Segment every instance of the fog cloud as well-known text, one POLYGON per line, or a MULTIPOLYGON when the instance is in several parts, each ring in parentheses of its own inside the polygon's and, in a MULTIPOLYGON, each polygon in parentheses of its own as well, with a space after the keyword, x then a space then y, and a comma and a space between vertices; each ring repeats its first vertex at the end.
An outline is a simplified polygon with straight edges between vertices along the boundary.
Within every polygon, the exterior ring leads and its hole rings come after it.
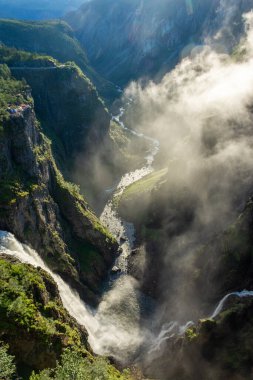
MULTIPOLYGON (((163 295, 163 301, 155 321, 170 322, 174 320, 184 323, 193 318, 197 319, 204 316, 200 313, 207 312, 202 306, 198 292, 191 285, 194 274, 194 261, 197 248, 225 230, 235 219, 252 193, 253 139, 253 117, 252 112, 253 94, 253 12, 244 15, 245 27, 245 37, 236 53, 231 55, 219 54, 207 46, 184 60, 158 84, 153 82, 147 84, 132 82, 126 91, 126 96, 135 98, 135 105, 129 114, 132 125, 140 131, 159 139, 161 144, 160 156, 157 163, 158 167, 168 167, 167 187, 163 191, 179 193, 184 190, 194 216, 185 230, 168 239, 164 263, 158 275, 163 295)), ((164 207, 168 207, 170 194, 166 200, 164 207)), ((164 230, 169 226, 163 225, 164 230)))

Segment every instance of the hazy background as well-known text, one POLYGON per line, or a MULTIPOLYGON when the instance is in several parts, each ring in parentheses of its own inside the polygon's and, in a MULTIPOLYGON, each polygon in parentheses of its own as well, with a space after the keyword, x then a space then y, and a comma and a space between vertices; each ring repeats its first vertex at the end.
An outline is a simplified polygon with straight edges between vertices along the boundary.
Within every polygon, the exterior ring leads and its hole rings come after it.
MULTIPOLYGON (((203 289, 196 289, 193 278, 198 275, 196 264, 198 249, 205 244, 209 244, 231 224, 243 209, 248 198, 252 193, 253 137, 252 125, 253 83, 253 12, 244 15, 246 36, 237 52, 230 56, 218 53, 210 46, 194 49, 189 57, 184 60, 158 84, 151 81, 147 84, 133 82, 126 91, 126 95, 136 99, 135 107, 131 115, 133 125, 137 126, 140 131, 160 139, 161 147, 159 167, 168 167, 167 183, 161 189, 160 199, 167 213, 162 226, 165 232, 169 231, 163 263, 157 276, 160 283, 162 301, 160 305, 156 322, 160 319, 164 322, 175 320, 185 323, 189 319, 202 317, 203 289), (171 237, 171 231, 176 231, 182 205, 191 211, 191 220, 186 222, 183 230, 171 237), (177 213, 172 213, 176 202, 177 213), (174 203, 170 209, 170 201, 174 203)), ((206 294, 212 289, 206 277, 206 294)))
POLYGON ((0 0, 0 18, 14 18, 28 20, 41 20, 52 19, 61 17, 69 11, 77 9, 83 3, 87 2, 87 0, 0 0))

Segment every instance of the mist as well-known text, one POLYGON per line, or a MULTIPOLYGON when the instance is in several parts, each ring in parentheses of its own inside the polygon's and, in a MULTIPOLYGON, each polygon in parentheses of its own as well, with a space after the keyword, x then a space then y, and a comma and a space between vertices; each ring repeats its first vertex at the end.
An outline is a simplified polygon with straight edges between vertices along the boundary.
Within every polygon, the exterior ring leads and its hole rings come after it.
MULTIPOLYGON (((222 1, 219 11, 222 16, 224 8, 228 11, 220 29, 212 38, 207 38, 205 46, 195 46, 189 55, 159 82, 143 80, 131 83, 124 92, 121 102, 125 112, 124 123, 118 117, 118 127, 122 127, 125 132, 134 131, 134 138, 125 139, 126 151, 136 151, 136 157, 148 151, 148 144, 139 149, 145 138, 155 142, 151 163, 140 162, 134 167, 133 162, 127 164, 113 145, 106 143, 96 148, 96 153, 90 163, 93 187, 87 196, 98 213, 102 213, 101 219, 122 246, 121 240, 130 240, 129 226, 122 232, 123 221, 114 211, 110 198, 121 189, 123 171, 131 171, 123 177, 124 189, 130 183, 144 177, 154 170, 167 169, 166 181, 158 190, 150 193, 148 201, 142 206, 162 214, 162 240, 150 247, 147 241, 141 241, 142 256, 138 262, 142 275, 136 278, 134 274, 125 269, 127 256, 123 261, 122 277, 115 281, 112 290, 105 294, 98 310, 98 316, 104 315, 100 321, 104 333, 98 352, 114 355, 117 360, 127 364, 130 358, 158 372, 156 360, 166 348, 170 337, 184 332, 186 327, 205 317, 211 316, 220 300, 229 292, 243 290, 240 283, 236 289, 221 289, 220 283, 213 283, 213 276, 219 265, 218 257, 214 255, 209 258, 208 269, 205 260, 201 258, 201 251, 211 244, 236 220, 252 193, 253 139, 252 123, 253 85, 253 12, 244 15, 245 32, 243 39, 233 53, 226 54, 234 43, 226 47, 226 36, 233 32, 231 25, 237 8, 234 1, 229 9, 226 1, 222 1), (159 264, 152 269, 156 281, 151 315, 145 315, 140 299, 147 303, 143 276, 151 284, 150 266, 150 254, 159 264), (117 345, 108 338, 116 330, 120 331, 117 345)), ((84 190, 87 176, 83 176, 86 160, 82 154, 77 158, 75 178, 84 190)), ((139 209, 133 208, 127 212, 132 223, 139 209)), ((131 245, 126 256, 131 254, 131 245)), ((135 226, 137 234, 138 245, 138 226, 135 226)))
MULTIPOLYGON (((168 339, 168 330, 172 329, 171 333, 179 333, 189 321, 197 322, 199 318, 211 316, 217 303, 225 294, 220 293, 219 284, 213 284, 209 278, 201 278, 201 288, 197 288, 195 278, 203 268, 195 263, 199 260, 199 250, 209 244, 232 224, 243 209, 248 198, 252 194, 253 136, 252 130, 253 78, 253 12, 244 16, 245 36, 233 55, 225 54, 223 49, 214 44, 194 48, 189 56, 162 79, 160 83, 142 81, 130 83, 121 100, 126 111, 125 120, 130 130, 135 130, 135 149, 146 135, 159 142, 159 151, 147 172, 167 168, 166 182, 158 192, 158 196, 152 193, 147 208, 151 207, 165 210, 166 218, 162 220, 163 239, 161 252, 157 252, 161 244, 153 254, 160 256, 160 266, 156 275, 158 297, 151 317, 143 317, 143 310, 136 306, 136 297, 131 298, 131 294, 135 294, 142 290, 142 279, 137 281, 130 275, 125 278, 126 296, 122 298, 118 294, 124 294, 121 281, 116 281, 112 292, 105 295, 100 308, 106 316, 103 326, 111 331, 109 327, 120 323, 122 327, 120 345, 124 345, 124 353, 129 354, 128 347, 131 338, 128 333, 128 321, 124 315, 127 309, 133 322, 133 345, 129 346, 133 353, 141 343, 141 361, 148 361, 149 365, 162 351, 168 339), (112 320, 112 310, 116 310, 112 320), (129 104, 129 99, 133 99, 133 103, 129 104), (124 344, 124 336, 128 336, 124 344)), ((121 178, 111 171, 111 166, 106 161, 108 157, 117 164, 120 160, 111 147, 107 152, 101 144, 91 164, 95 187, 100 188, 102 201, 99 207, 100 213, 106 201, 121 182, 121 178), (106 195, 107 188, 113 185, 112 192, 106 195)), ((102 221, 120 241, 126 232, 121 233, 121 220, 114 217, 113 206, 109 203, 109 212, 102 213, 102 221)), ((149 279, 149 270, 147 257, 150 253, 144 240, 142 249, 144 254, 140 270, 149 279)), ((87 180, 82 174, 85 160, 81 154, 77 163, 76 177, 79 183, 87 180)), ((119 360, 123 358, 117 355, 118 348, 111 345, 110 350, 119 360)), ((229 18, 225 18, 221 31, 229 27, 229 18)), ((138 171, 133 172, 137 180, 145 175, 145 167, 140 177, 138 171)), ((125 166, 121 170, 134 170, 130 164, 125 166)), ((139 212, 134 208, 129 213, 133 215, 139 212)), ((212 257, 214 265, 217 257, 212 257)), ((96 197, 93 204, 98 205, 96 197)), ((137 299, 143 296, 138 294, 137 299)))
MULTIPOLYGON (((158 139, 161 145, 155 165, 157 169, 168 168, 166 183, 159 191, 160 202, 167 211, 167 219, 163 219, 163 229, 167 238, 160 268, 157 277, 159 293, 159 304, 152 320, 152 330, 157 332, 157 336, 163 338, 161 331, 165 330, 172 321, 177 321, 181 326, 191 320, 197 322, 198 318, 210 316, 220 294, 219 284, 208 283, 208 277, 202 289, 197 289, 194 280, 197 270, 202 269, 196 267, 199 251, 205 245, 210 244, 232 224, 243 209, 252 191, 253 139, 253 117, 252 113, 253 95, 253 12, 244 15, 245 35, 239 46, 232 55, 217 52, 209 46, 194 49, 191 55, 184 60, 158 84, 153 82, 144 83, 140 81, 131 83, 125 92, 125 97, 134 99, 134 105, 127 113, 128 124, 140 132, 158 139), (191 217, 179 232, 178 225, 182 204, 190 210, 191 217), (175 214, 170 204, 176 202, 178 210, 175 214)), ((154 199, 154 194, 150 194, 150 204, 154 199)), ((243 290, 238 283, 238 290, 243 290)), ((148 266, 142 272, 148 271, 148 266)))

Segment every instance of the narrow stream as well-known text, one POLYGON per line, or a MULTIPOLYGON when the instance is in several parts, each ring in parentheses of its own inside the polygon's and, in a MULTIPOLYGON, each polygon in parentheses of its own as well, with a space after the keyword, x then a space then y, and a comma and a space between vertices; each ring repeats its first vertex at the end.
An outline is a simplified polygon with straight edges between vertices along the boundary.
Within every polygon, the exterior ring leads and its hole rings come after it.
MULTIPOLYGON (((128 186, 141 179, 152 172, 154 170, 152 166, 156 156, 159 151, 160 145, 159 141, 144 135, 126 127, 122 120, 125 112, 125 108, 121 107, 117 116, 113 116, 112 119, 122 127, 122 129, 126 130, 134 136, 147 140, 150 146, 150 147, 145 158, 146 164, 141 168, 125 174, 119 182, 111 198, 107 203, 100 217, 101 221, 116 238, 122 250, 122 253, 116 261, 115 265, 115 269, 120 271, 123 274, 127 274, 127 258, 131 252, 134 246, 135 236, 134 225, 121 219, 113 207, 113 198, 123 193, 123 192, 128 186)), ((131 98, 127 104, 128 106, 131 102, 131 98)))
MULTIPOLYGON (((88 331, 90 344, 95 353, 102 355, 112 356, 125 365, 129 365, 136 357, 140 348, 145 347, 144 351, 152 357, 159 352, 162 344, 176 335, 182 335, 188 327, 192 325, 192 321, 187 322, 184 326, 180 326, 176 320, 162 326, 161 331, 156 336, 151 330, 145 330, 142 321, 143 295, 139 290, 137 281, 128 274, 127 259, 134 246, 135 236, 134 226, 122 220, 114 209, 112 202, 114 197, 123 192, 126 187, 152 172, 152 166, 155 156, 159 150, 159 142, 143 135, 138 136, 150 141, 150 149, 147 154, 145 166, 132 172, 125 174, 121 179, 114 193, 102 212, 100 219, 117 239, 123 251, 115 264, 117 274, 111 277, 110 285, 104 294, 97 310, 92 310, 82 301, 76 292, 57 275, 50 270, 35 250, 17 241, 11 233, 0 231, 0 252, 13 256, 20 260, 36 267, 39 266, 49 273, 57 283, 62 301, 64 306, 80 325, 84 325, 88 331)), ((243 297, 253 297, 253 291, 246 291, 230 293, 220 301, 210 318, 216 318, 223 308, 226 301, 230 296, 243 297)), ((126 129, 121 120, 124 113, 124 108, 122 108, 119 115, 113 119, 126 129)), ((136 132, 129 130, 132 134, 136 134, 136 132)))
MULTIPOLYGON (((139 290, 137 281, 127 273, 127 257, 131 252, 133 248, 135 237, 134 225, 121 220, 112 206, 113 197, 119 194, 129 185, 142 178, 146 175, 152 172, 152 164, 159 149, 159 142, 144 136, 140 136, 150 141, 150 149, 147 153, 146 161, 146 165, 142 168, 126 174, 121 179, 113 195, 106 205, 101 216, 101 220, 116 238, 121 246, 122 252, 115 265, 121 273, 111 277, 110 285, 105 292, 97 309, 93 310, 86 305, 80 298, 76 292, 72 289, 57 275, 50 270, 40 257, 37 252, 25 245, 18 242, 12 234, 5 232, 0 232, 0 252, 17 257, 20 261, 28 263, 34 266, 39 266, 49 273, 57 283, 62 300, 65 307, 69 312, 80 324, 85 326, 89 335, 89 342, 94 352, 101 355, 112 356, 127 366, 132 361, 139 348, 143 343, 146 334, 142 327, 141 327, 143 296, 139 290)), ((123 108, 118 116, 118 121, 121 126, 126 129, 120 120, 123 114, 123 108)), ((135 136, 136 132, 129 130, 135 136)))

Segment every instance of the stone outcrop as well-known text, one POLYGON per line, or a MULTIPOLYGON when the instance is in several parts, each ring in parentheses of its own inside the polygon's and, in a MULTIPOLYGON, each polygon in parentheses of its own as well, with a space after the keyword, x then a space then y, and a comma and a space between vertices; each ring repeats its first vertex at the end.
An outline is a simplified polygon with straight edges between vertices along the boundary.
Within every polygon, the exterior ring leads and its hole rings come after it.
POLYGON ((90 209, 75 186, 65 182, 57 168, 52 155, 49 142, 42 133, 37 122, 32 106, 25 109, 9 117, 4 123, 4 131, 1 137, 1 170, 0 175, 2 198, 0 204, 0 228, 11 232, 21 241, 29 244, 36 249, 51 268, 62 275, 67 281, 81 291, 81 295, 90 302, 95 302, 96 297, 99 293, 99 285, 105 276, 114 259, 118 246, 90 209))

